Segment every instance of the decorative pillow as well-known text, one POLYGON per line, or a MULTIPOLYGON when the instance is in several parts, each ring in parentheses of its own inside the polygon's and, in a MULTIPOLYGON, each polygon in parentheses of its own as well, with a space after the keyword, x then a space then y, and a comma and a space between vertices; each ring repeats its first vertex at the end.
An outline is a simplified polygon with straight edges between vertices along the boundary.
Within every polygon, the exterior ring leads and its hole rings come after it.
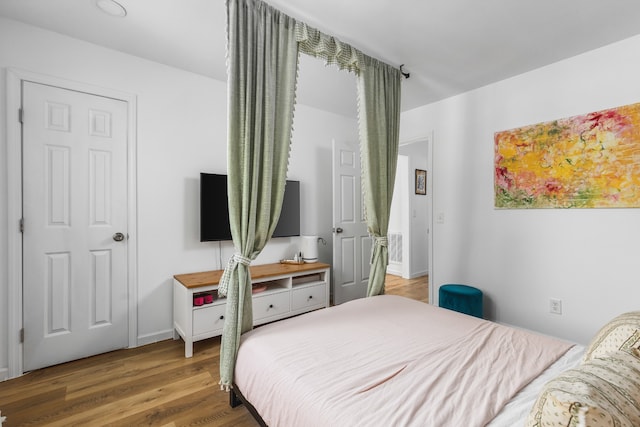
POLYGON ((547 383, 540 394, 527 419, 526 427, 640 427, 640 359, 634 354, 623 351, 615 351, 607 355, 592 359, 579 367, 565 372, 547 383))
POLYGON ((608 354, 617 350, 621 350, 631 352, 633 348, 637 349, 640 345, 640 311, 636 311, 623 314, 618 316, 602 327, 592 340, 583 358, 584 362, 594 358, 608 354))

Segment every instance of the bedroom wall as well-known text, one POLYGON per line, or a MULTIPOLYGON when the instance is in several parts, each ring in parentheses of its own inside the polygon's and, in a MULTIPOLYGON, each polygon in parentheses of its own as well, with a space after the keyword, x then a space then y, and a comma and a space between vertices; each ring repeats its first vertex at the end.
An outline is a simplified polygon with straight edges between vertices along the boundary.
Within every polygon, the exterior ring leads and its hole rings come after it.
POLYGON ((493 200, 493 132, 623 105, 640 102, 640 59, 631 53, 640 51, 640 35, 489 86, 406 112, 402 116, 401 139, 410 139, 433 134, 433 211, 435 216, 444 215, 444 223, 433 222, 434 258, 431 281, 435 291, 442 283, 464 283, 480 287, 485 293, 486 317, 586 344, 602 324, 622 312, 639 309, 640 294, 638 261, 640 257, 640 209, 514 210, 495 210, 493 200), (549 314, 549 298, 562 299, 563 315, 549 314))
MULTIPOLYGON (((226 172, 226 83, 131 56, 13 21, 0 18, 0 99, 5 99, 6 68, 11 67, 74 81, 120 90, 137 95, 138 273, 138 342, 143 344, 170 337, 172 333, 172 275, 220 268, 232 253, 231 243, 200 243, 198 237, 198 203, 199 175, 201 171, 226 172)), ((298 105, 296 109, 294 138, 290 161, 289 178, 301 180, 301 230, 303 234, 317 234, 325 238, 328 246, 320 246, 320 261, 331 262, 331 188, 325 184, 331 180, 331 142, 332 138, 350 141, 357 139, 357 121, 353 119, 298 105)), ((8 334, 7 326, 7 207, 6 136, 3 130, 0 137, 0 326, 0 381, 6 375, 8 334)), ((270 244, 256 262, 274 262, 293 253, 299 247, 296 238, 282 238, 270 244)), ((4 101, 0 105, 0 129, 5 129, 6 107, 4 101)), ((302 71, 299 85, 314 84, 305 80, 302 71)))

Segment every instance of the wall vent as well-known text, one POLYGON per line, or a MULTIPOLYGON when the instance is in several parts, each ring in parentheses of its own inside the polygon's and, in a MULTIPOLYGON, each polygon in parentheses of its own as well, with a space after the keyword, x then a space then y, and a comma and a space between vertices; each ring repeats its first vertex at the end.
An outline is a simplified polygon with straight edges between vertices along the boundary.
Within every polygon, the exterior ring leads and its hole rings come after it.
POLYGON ((402 263, 403 261, 402 253, 403 249, 402 238, 403 237, 401 233, 388 233, 388 242, 389 262, 398 263, 402 263))

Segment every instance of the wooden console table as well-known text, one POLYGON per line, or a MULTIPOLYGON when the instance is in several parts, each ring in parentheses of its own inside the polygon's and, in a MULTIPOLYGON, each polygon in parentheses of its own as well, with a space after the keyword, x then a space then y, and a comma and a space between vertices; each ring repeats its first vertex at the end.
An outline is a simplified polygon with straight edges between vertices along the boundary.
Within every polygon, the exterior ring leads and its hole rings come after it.
MULTIPOLYGON (((276 263, 250 266, 253 289, 253 316, 254 326, 278 320, 329 306, 330 278, 330 265, 322 263, 288 264, 276 263)), ((217 297, 218 286, 223 270, 175 275, 173 283, 173 297, 174 339, 181 337, 185 343, 185 357, 193 357, 193 342, 216 336, 221 335, 224 322, 225 306, 226 299, 217 297)))

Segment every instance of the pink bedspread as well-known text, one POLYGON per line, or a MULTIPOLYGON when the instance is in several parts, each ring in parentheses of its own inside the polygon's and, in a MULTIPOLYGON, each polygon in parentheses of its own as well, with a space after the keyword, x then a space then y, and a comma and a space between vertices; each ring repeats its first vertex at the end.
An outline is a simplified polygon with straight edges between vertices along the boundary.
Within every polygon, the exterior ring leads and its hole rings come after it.
POLYGON ((350 426, 485 426, 517 392, 568 350, 572 344, 476 318, 397 296, 380 296, 358 300, 261 327, 243 335, 234 379, 239 389, 258 411, 269 426, 350 426))

